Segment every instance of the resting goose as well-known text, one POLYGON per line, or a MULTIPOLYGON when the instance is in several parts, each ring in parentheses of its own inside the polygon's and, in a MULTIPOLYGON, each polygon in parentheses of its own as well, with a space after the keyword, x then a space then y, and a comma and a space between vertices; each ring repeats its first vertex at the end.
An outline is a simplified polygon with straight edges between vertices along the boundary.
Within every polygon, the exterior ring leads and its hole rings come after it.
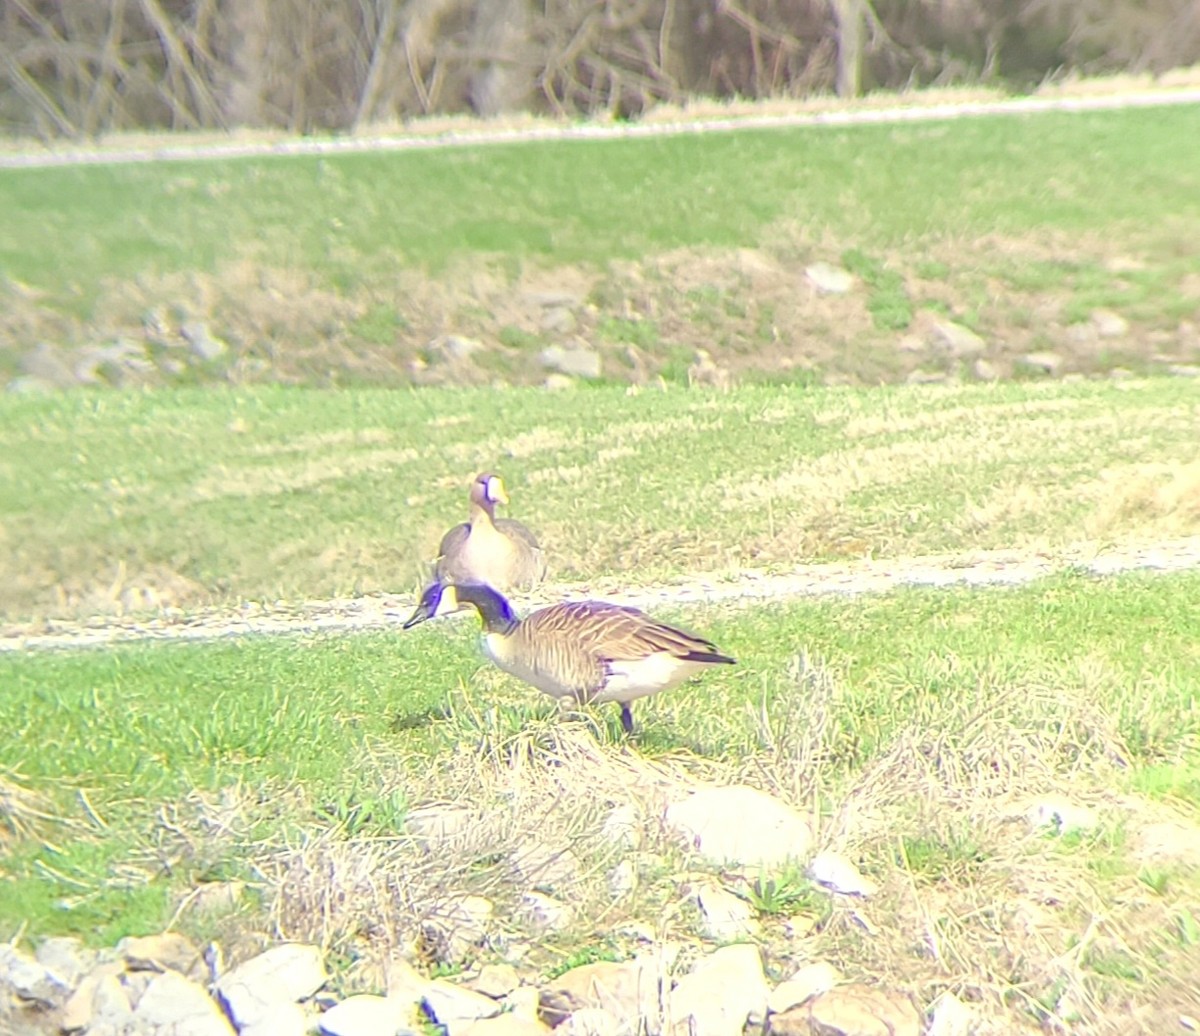
POLYGON ((598 601, 565 602, 540 609, 521 621, 503 595, 488 584, 433 584, 426 588, 416 610, 403 626, 410 628, 437 615, 444 615, 468 605, 476 608, 482 621, 484 651, 498 667, 556 698, 572 698, 580 702, 620 702, 622 727, 629 734, 634 730, 630 701, 666 690, 713 664, 736 664, 734 659, 720 653, 713 643, 656 620, 636 608, 598 601))
POLYGON ((530 589, 544 578, 546 570, 545 559, 536 539, 526 526, 516 520, 494 517, 496 504, 508 505, 509 501, 502 479, 497 474, 485 473, 477 476, 471 486, 469 520, 449 530, 442 538, 435 564, 434 579, 443 583, 486 583, 506 593, 516 589, 530 589))

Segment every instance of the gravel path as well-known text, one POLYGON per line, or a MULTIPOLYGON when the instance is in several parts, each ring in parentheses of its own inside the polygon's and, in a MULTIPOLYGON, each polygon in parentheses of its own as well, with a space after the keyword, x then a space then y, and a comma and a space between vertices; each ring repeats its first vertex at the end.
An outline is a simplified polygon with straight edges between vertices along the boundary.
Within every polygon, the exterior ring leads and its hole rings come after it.
POLYGON ((725 116, 700 116, 669 121, 650 118, 636 123, 542 123, 495 128, 486 121, 466 122, 452 129, 392 134, 249 141, 231 138, 210 142, 180 143, 169 135, 142 146, 125 146, 119 143, 81 146, 56 144, 52 147, 0 149, 0 169, 100 164, 120 164, 283 155, 318 155, 458 147, 540 140, 604 139, 720 132, 754 128, 913 122, 1002 114, 1032 114, 1055 111, 1107 110, 1200 103, 1200 86, 1190 84, 1133 90, 1117 88, 1110 92, 945 101, 916 94, 888 106, 873 107, 863 101, 846 105, 841 102, 826 110, 773 111, 725 116))
MULTIPOLYGON (((883 593, 905 586, 1019 586, 1072 568, 1099 576, 1132 571, 1172 572, 1200 568, 1200 535, 1174 540, 1098 549, 1095 545, 1083 545, 1052 554, 1005 550, 887 560, 870 560, 802 566, 781 575, 744 570, 739 576, 696 576, 675 583, 621 590, 619 580, 608 579, 590 584, 560 584, 517 601, 525 609, 567 598, 594 596, 647 608, 694 603, 752 604, 805 597, 883 593)), ((258 603, 249 601, 239 607, 187 613, 175 610, 148 617, 98 617, 78 621, 48 620, 32 625, 0 628, 0 651, 97 647, 122 642, 149 640, 194 641, 243 636, 396 629, 415 605, 411 594, 383 594, 319 601, 258 603)))

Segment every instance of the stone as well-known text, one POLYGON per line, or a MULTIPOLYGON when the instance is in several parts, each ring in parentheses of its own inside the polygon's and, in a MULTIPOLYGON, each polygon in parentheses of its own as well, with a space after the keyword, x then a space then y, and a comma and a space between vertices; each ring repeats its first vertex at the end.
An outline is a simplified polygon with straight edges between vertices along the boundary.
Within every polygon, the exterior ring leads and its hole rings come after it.
POLYGON ((74 373, 78 383, 94 385, 106 383, 115 387, 147 382, 156 372, 155 364, 147 357, 144 345, 125 339, 120 339, 107 345, 88 345, 77 351, 75 359, 74 373))
POLYGON ((540 327, 543 332, 549 334, 571 334, 576 330, 577 324, 576 318, 571 309, 564 306, 555 306, 544 309, 540 321, 540 327))
POLYGON ((13 394, 34 395, 39 395, 51 393, 58 391, 60 387, 51 382, 39 377, 31 375, 21 375, 10 380, 6 386, 6 391, 13 394))
POLYGON ((619 1018, 610 1011, 598 1007, 580 1008, 572 1013, 569 1018, 553 1030, 556 1036, 639 1036, 640 1031, 635 1020, 619 1018))
POLYGON ((313 995, 327 980, 319 947, 302 944, 283 944, 273 947, 227 972, 216 981, 216 992, 237 1026, 242 1028, 267 1020, 280 1005, 296 1003, 313 995))
POLYGON ((201 951, 189 938, 177 933, 163 933, 157 935, 123 938, 117 944, 116 949, 130 970, 144 970, 161 971, 170 969, 185 975, 201 960, 201 951))
POLYGON ((929 326, 933 343, 951 356, 960 359, 977 356, 985 351, 987 347, 985 339, 967 327, 948 319, 934 318, 929 326))
POLYGON ((808 873, 814 882, 835 893, 865 897, 869 897, 878 891, 877 882, 863 876, 852 862, 840 854, 829 849, 818 854, 809 864, 808 873))
POLYGON ((816 997, 807 1007, 808 1022, 812 1036, 920 1036, 922 1029, 921 1016, 908 998, 898 993, 880 990, 860 983, 838 987, 816 997))
POLYGON ((481 819, 475 811, 452 805, 431 805, 417 808, 408 813, 405 819, 405 833, 436 846, 460 841, 477 829, 481 819))
POLYGON ((412 1008, 392 998, 366 994, 350 996, 323 1013, 318 1020, 319 1032, 327 1036, 398 1036, 414 1032, 408 1025, 411 1020, 412 1008))
POLYGON ((420 973, 405 959, 393 955, 384 965, 385 986, 388 997, 399 1000, 414 1007, 424 999, 425 992, 431 980, 420 973))
POLYGON ((1200 377, 1200 365, 1184 364, 1169 364, 1166 368, 1167 373, 1173 376, 1178 377, 1193 378, 1200 377))
POLYGON ((74 983, 74 990, 62 1008, 59 1019, 60 1028, 66 1033, 86 1029, 94 1020, 98 1023, 123 1023, 132 1012, 132 1005, 120 979, 124 969, 122 963, 111 961, 96 965, 89 973, 74 983))
POLYGON ((975 378, 982 381, 995 381, 999 380, 1001 373, 999 367, 993 362, 982 357, 978 357, 972 364, 972 372, 975 378))
POLYGON ((1129 322, 1123 317, 1114 311, 1107 309, 1096 309, 1090 313, 1090 322, 1101 338, 1123 338, 1129 333, 1129 322))
POLYGON ((298 1003, 277 1004, 269 1016, 253 1024, 239 1029, 239 1036, 306 1036, 313 1028, 308 1015, 298 1003))
POLYGON ((471 1023, 461 1030, 461 1036, 544 1036, 552 1031, 540 1021, 520 1018, 510 1013, 505 1013, 495 1017, 481 1020, 471 1023))
POLYGON ((763 973, 760 951, 755 944, 741 943, 720 948, 698 962, 689 974, 682 977, 670 993, 669 1006, 670 1027, 666 1036, 741 1036, 747 1024, 760 1024, 765 1018, 770 989, 763 973))
POLYGON ((511 992, 504 1000, 503 1006, 505 1015, 512 1016, 525 1021, 540 1022, 539 1011, 540 992, 535 986, 521 986, 511 992))
POLYGON ((632 860, 624 859, 614 866, 607 875, 609 889, 613 898, 618 900, 630 895, 637 885, 637 872, 632 860))
POLYGON ((650 977, 643 962, 635 960, 618 963, 602 961, 573 968, 542 988, 539 995, 539 1012, 541 1020, 552 1027, 556 1027, 567 1018, 585 1009, 601 1009, 616 1018, 628 1021, 635 1031, 639 1019, 647 1017, 647 1011, 657 1014, 658 1004, 646 1001, 657 988, 657 982, 643 981, 650 977))
POLYGON ((241 901, 245 891, 245 883, 240 880, 207 882, 197 886, 188 897, 187 905, 192 912, 203 915, 216 915, 225 914, 235 910, 241 901))
POLYGON ((541 892, 531 891, 522 894, 518 909, 519 915, 534 929, 541 933, 562 931, 571 925, 574 915, 574 910, 570 905, 541 892))
POLYGON ((747 786, 734 785, 704 789, 695 792, 686 799, 668 806, 665 813, 665 824, 687 846, 714 863, 754 865, 772 867, 807 856, 811 848, 813 837, 808 824, 795 810, 767 794, 747 786))
POLYGON ((930 1022, 925 1036, 971 1036, 977 1024, 977 1019, 973 1010, 952 993, 944 992, 939 996, 930 1009, 930 1022))
POLYGON ((1095 811, 1087 807, 1078 806, 1063 798, 1057 797, 1046 797, 1033 802, 1026 811, 1025 817, 1031 827, 1037 829, 1051 828, 1055 834, 1065 834, 1072 831, 1090 831, 1096 827, 1098 820, 1095 811))
POLYGON ((435 904, 423 927, 427 940, 440 948, 439 959, 453 962, 461 960, 485 941, 495 912, 494 904, 484 897, 468 895, 445 900, 435 904))
POLYGON ((1109 378, 1113 380, 1127 380, 1135 377, 1134 372, 1127 368, 1118 366, 1113 368, 1109 371, 1109 378))
POLYGON ((773 1014, 783 1013, 804 1004, 809 1000, 835 987, 843 979, 840 971, 831 964, 822 961, 806 965, 797 970, 792 976, 781 983, 772 991, 768 999, 768 1011, 773 1014))
POLYGON ((434 979, 427 987, 423 1001, 426 1012, 435 1022, 447 1028, 451 1036, 457 1036, 469 1023, 499 1015, 502 1008, 497 1001, 481 993, 442 979, 434 979))
POLYGON ((512 851, 510 858, 512 871, 515 878, 524 885, 548 891, 566 892, 579 883, 582 870, 580 861, 568 844, 564 842, 549 844, 533 841, 527 841, 512 851))
POLYGON ((1065 362, 1060 354, 1049 351, 1038 351, 1025 354, 1017 359, 1016 363, 1019 367, 1028 372, 1052 376, 1061 372, 1065 362))
POLYGON ((906 383, 912 385, 940 384, 950 379, 948 373, 944 371, 922 369, 918 368, 909 372, 905 379, 906 383))
POLYGON ((180 335, 188 344, 191 353, 196 359, 206 363, 214 362, 222 357, 228 350, 228 345, 222 340, 212 335, 206 322, 200 321, 190 321, 182 324, 180 328, 180 335))
POLYGON ((542 386, 543 390, 554 392, 568 390, 575 388, 577 383, 574 379, 565 374, 559 373, 551 373, 544 380, 542 386))
POLYGON ((753 908, 743 899, 714 883, 706 882, 696 886, 693 894, 701 915, 704 934, 715 941, 728 942, 739 938, 756 935, 760 927, 753 917, 753 908))
POLYGON ((218 1005, 202 987, 179 974, 168 970, 154 976, 139 1000, 130 1020, 134 1032, 151 1031, 157 1036, 233 1036, 235 1031, 218 1005))
POLYGON ((74 989, 83 977, 94 967, 99 956, 97 952, 85 946, 77 937, 54 937, 45 940, 37 948, 34 955, 36 961, 61 979, 67 987, 74 989))
POLYGON ((539 363, 544 367, 562 374, 591 379, 600 377, 602 370, 602 360, 600 354, 595 350, 583 345, 566 347, 555 344, 544 349, 538 356, 539 363))
POLYGON ((22 1002, 38 1009, 49 1009, 64 1003, 72 992, 65 980, 32 957, 19 950, 10 943, 0 944, 0 990, 7 988, 22 1002))
POLYGON ((470 361, 474 354, 484 349, 482 341, 453 334, 437 336, 426 345, 426 355, 430 362, 456 364, 470 361))
POLYGON ((479 974, 470 984, 471 989, 494 999, 502 999, 514 991, 520 984, 520 978, 515 968, 510 963, 484 964, 479 974))
POLYGON ((855 279, 853 274, 841 267, 822 261, 806 266, 805 275, 809 282, 822 294, 846 294, 854 287, 855 279))

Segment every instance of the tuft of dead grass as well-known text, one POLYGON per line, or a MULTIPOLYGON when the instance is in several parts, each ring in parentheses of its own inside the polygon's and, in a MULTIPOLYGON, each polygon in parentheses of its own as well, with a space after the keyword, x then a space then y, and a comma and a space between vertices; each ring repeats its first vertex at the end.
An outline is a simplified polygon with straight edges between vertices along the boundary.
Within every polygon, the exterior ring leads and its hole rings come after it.
POLYGON ((27 780, 17 772, 0 769, 0 846, 33 837, 47 824, 57 822, 61 819, 53 812, 48 797, 30 788, 27 780))

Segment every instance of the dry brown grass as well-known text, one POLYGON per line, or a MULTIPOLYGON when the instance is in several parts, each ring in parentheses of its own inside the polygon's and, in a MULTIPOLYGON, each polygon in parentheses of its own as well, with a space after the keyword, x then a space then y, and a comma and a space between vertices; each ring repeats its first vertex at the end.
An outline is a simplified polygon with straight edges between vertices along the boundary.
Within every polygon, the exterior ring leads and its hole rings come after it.
POLYGON ((34 837, 48 825, 60 821, 59 817, 53 812, 48 797, 28 787, 28 782, 18 773, 10 771, 0 771, 0 847, 27 838, 34 837))
MULTIPOLYGON (((380 795, 401 791, 411 805, 404 830, 353 835, 342 825, 308 826, 301 840, 254 847, 254 865, 262 877, 272 937, 314 941, 358 960, 339 978, 345 990, 381 987, 384 961, 397 953, 444 966, 511 958, 532 978, 552 972, 585 950, 630 953, 643 935, 701 950, 705 943, 685 886, 713 870, 682 854, 661 825, 664 806, 703 784, 741 782, 772 792, 813 818, 818 847, 841 851, 881 886, 868 900, 811 893, 797 912, 810 915, 804 936, 790 934, 781 917, 761 916, 769 968, 780 976, 806 960, 830 960, 849 977, 904 990, 926 1006, 947 989, 973 1004, 984 1033, 1067 1031, 1088 1034, 1170 1031, 1180 1013, 1196 1013, 1200 948, 1179 937, 1180 912, 1195 908, 1194 860, 1168 855, 1146 856, 1144 830, 1162 853, 1165 830, 1198 832, 1195 816, 1171 807, 1109 792, 1129 753, 1084 676, 1072 687, 1015 685, 1002 668, 980 672, 980 692, 966 701, 936 700, 864 767, 846 767, 861 747, 845 715, 854 708, 838 675, 802 656, 793 665, 794 697, 759 715, 758 751, 717 761, 680 751, 651 759, 582 718, 455 698, 444 729, 448 750, 399 770, 380 795), (1030 826, 1028 807, 1046 795, 1092 810, 1099 823, 1090 833, 1056 836, 1030 826), (532 885, 571 905, 573 920, 563 932, 544 933, 522 913, 522 893, 532 885), (614 899, 608 875, 622 858, 633 863, 633 892, 614 899), (460 905, 470 896, 487 897, 491 914, 469 922, 460 905)), ((211 830, 251 830, 228 800, 211 830)), ((742 894, 750 886, 727 870, 719 879, 742 894)), ((247 794, 246 810, 262 810, 272 797, 247 794)), ((295 788, 287 809, 312 810, 295 788)))

